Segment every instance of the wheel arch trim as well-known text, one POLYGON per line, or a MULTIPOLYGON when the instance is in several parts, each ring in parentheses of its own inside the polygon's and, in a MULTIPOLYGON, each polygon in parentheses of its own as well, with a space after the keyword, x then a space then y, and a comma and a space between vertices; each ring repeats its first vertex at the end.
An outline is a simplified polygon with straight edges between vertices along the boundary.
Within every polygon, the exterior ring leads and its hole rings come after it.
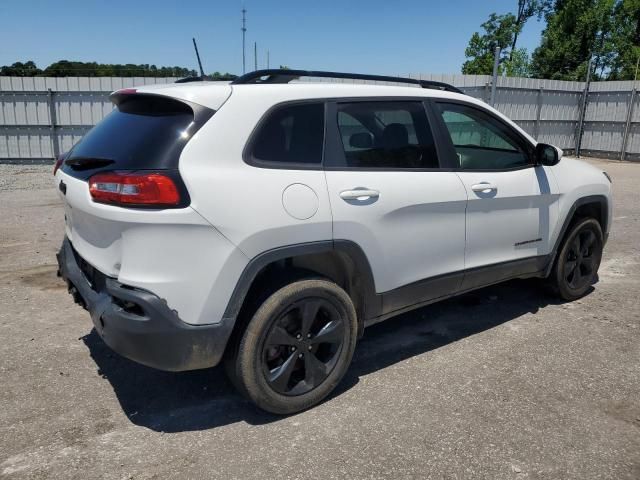
POLYGON ((565 217, 560 231, 554 243, 554 247, 550 255, 550 260, 545 273, 545 278, 550 274, 556 259, 559 250, 578 208, 587 204, 599 204, 601 211, 602 230, 606 240, 609 222, 608 198, 604 195, 589 195, 577 199, 569 209, 565 217))
POLYGON ((224 320, 235 321, 254 281, 262 270, 269 265, 280 260, 312 254, 329 253, 341 253, 350 258, 354 265, 359 287, 358 291, 362 298, 366 318, 378 316, 380 308, 380 300, 376 294, 374 279, 368 258, 360 246, 353 241, 345 240, 327 240, 289 245, 268 250, 252 258, 245 267, 239 278, 233 291, 224 313, 224 320))

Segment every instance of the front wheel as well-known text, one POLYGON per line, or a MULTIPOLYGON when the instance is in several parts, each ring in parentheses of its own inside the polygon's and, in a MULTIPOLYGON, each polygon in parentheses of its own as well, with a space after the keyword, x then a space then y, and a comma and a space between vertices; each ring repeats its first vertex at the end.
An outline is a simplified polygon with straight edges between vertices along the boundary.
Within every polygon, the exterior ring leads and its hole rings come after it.
POLYGON ((570 231, 565 240, 559 253, 550 279, 557 292, 562 299, 569 301, 575 300, 585 295, 595 281, 602 256, 603 246, 603 234, 599 223, 595 219, 589 218, 577 222, 570 231))
POLYGON ((293 282, 272 294, 256 311, 243 334, 231 367, 235 382, 242 392, 263 410, 278 414, 290 414, 306 409, 319 403, 333 390, 343 377, 352 359, 357 337, 357 320, 354 306, 346 292, 333 282, 319 279, 311 279, 293 282))

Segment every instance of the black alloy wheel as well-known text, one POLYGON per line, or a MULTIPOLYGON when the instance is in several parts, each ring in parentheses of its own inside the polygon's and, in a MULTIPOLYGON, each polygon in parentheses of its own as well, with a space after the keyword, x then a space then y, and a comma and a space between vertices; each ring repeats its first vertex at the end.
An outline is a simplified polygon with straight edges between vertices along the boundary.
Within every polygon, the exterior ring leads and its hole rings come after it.
POLYGON ((550 279, 555 290, 562 299, 569 301, 575 300, 585 295, 597 280, 597 273, 601 261, 604 242, 602 230, 598 221, 592 218, 587 218, 576 222, 572 227, 565 238, 555 263, 550 279))
POLYGON ((268 383, 276 392, 287 395, 298 395, 306 393, 320 385, 329 375, 334 368, 345 339, 345 325, 336 308, 327 299, 311 297, 301 300, 292 305, 277 318, 266 337, 263 348, 263 372, 268 383))

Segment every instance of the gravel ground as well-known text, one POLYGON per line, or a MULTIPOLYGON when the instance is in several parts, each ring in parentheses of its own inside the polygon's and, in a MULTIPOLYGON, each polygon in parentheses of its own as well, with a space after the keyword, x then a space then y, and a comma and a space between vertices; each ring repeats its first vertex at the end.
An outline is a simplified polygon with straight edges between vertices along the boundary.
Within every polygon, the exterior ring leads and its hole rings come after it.
POLYGON ((55 253, 62 239, 62 210, 51 181, 51 166, 0 166, 0 421, 0 478, 148 479, 153 478, 337 478, 640 479, 640 208, 640 165, 593 161, 613 176, 616 197, 615 220, 596 288, 580 301, 564 304, 547 295, 535 281, 513 281, 410 313, 367 330, 344 382, 328 401, 305 413, 283 419, 262 413, 234 393, 220 369, 176 374, 159 372, 133 363, 111 352, 92 331, 89 315, 73 303, 61 281, 55 277, 55 253))
POLYGON ((27 166, 0 164, 0 192, 4 192, 16 190, 23 190, 46 189, 52 187, 52 178, 50 174, 53 169, 53 165, 31 165, 27 166))

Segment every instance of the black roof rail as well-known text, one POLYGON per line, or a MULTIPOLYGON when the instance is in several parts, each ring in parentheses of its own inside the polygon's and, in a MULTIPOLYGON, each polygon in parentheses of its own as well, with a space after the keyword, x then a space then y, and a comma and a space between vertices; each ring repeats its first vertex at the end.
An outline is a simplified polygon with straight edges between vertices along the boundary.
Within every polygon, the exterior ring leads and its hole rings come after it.
POLYGON ((279 84, 288 83, 293 80, 303 77, 333 78, 340 79, 365 80, 388 82, 403 83, 419 85, 423 88, 434 89, 464 94, 460 89, 446 83, 435 81, 414 79, 410 78, 376 75, 320 71, 295 70, 285 69, 265 69, 251 72, 241 76, 231 82, 232 85, 247 84, 279 84))

